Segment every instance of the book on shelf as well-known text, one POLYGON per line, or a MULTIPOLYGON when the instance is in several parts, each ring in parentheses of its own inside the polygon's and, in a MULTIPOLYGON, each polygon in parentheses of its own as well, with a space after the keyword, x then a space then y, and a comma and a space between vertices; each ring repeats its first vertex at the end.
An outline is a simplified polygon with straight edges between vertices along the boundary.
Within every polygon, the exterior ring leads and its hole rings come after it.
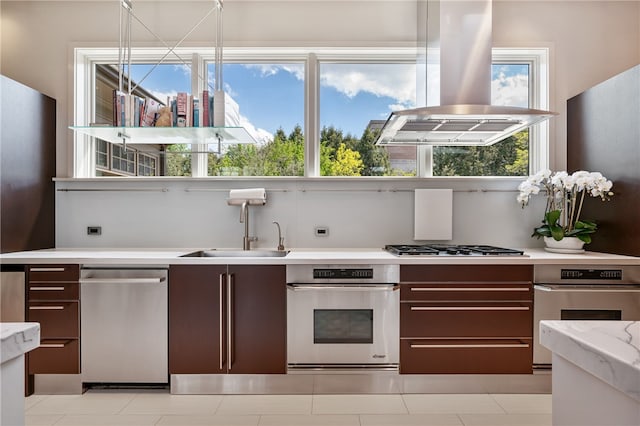
POLYGON ((161 104, 153 98, 147 97, 144 103, 141 125, 141 127, 150 127, 155 126, 157 115, 161 106, 161 104))
POLYGON ((208 90, 204 90, 202 96, 202 127, 207 127, 210 125, 209 116, 209 94, 208 90))

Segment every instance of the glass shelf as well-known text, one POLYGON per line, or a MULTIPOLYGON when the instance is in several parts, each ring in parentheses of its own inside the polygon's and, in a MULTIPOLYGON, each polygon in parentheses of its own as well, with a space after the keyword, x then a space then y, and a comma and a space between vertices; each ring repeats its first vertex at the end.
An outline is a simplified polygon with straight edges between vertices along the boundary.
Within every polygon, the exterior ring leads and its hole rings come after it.
POLYGON ((234 144, 256 144, 256 142, 244 127, 120 127, 84 126, 70 126, 69 128, 77 133, 101 139, 111 143, 122 144, 124 138, 127 144, 154 144, 158 145, 181 144, 215 144, 219 142, 225 145, 234 144))

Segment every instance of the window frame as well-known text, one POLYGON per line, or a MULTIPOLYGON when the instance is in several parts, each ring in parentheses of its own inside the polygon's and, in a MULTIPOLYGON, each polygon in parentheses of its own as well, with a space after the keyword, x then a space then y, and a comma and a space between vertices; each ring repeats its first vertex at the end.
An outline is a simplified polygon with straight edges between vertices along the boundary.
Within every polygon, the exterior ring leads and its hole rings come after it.
MULTIPOLYGON (((413 47, 371 48, 225 48, 224 57, 225 62, 249 63, 303 63, 305 72, 304 95, 305 178, 320 178, 320 107, 319 103, 320 77, 320 62, 369 63, 399 61, 416 61, 418 51, 413 47)), ((73 55, 73 121, 76 126, 89 125, 95 116, 95 63, 118 63, 118 51, 117 47, 99 48, 76 48, 73 55)), ((525 62, 530 64, 530 108, 549 109, 550 90, 549 65, 550 49, 546 47, 527 48, 513 47, 493 47, 492 63, 516 63, 525 62)), ((73 139, 73 178, 94 178, 96 171, 95 144, 89 137, 74 132, 73 139)), ((532 128, 530 132, 529 168, 531 173, 549 167, 549 122, 544 122, 532 128)), ((206 83, 198 76, 207 75, 207 64, 214 59, 210 49, 189 47, 175 48, 175 53, 184 61, 192 64, 192 94, 202 91, 206 83)), ((167 52, 163 48, 132 48, 132 56, 135 63, 155 63, 167 52)), ((191 178, 217 179, 217 176, 207 176, 206 157, 195 154, 191 178)), ((419 156, 417 167, 417 178, 431 177, 423 173, 419 156)), ((498 178, 489 176, 457 177, 466 179, 481 178, 498 178)), ((376 177, 376 179, 397 179, 397 177, 376 177)), ((418 149, 418 156, 423 150, 418 149)))

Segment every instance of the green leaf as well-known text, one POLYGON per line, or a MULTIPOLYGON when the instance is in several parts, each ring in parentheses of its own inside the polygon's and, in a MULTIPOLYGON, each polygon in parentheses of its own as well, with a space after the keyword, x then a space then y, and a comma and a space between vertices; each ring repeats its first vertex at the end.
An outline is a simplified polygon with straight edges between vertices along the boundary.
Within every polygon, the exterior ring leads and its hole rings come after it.
POLYGON ((564 235, 564 229, 560 226, 556 225, 554 226, 550 226, 551 234, 551 236, 555 239, 553 240, 559 241, 563 239, 564 235))
POLYGON ((561 215, 561 210, 553 210, 548 212, 547 212, 545 216, 545 222, 551 227, 556 226, 557 223, 561 215))
POLYGON ((577 236, 577 238, 578 238, 586 244, 592 243, 591 242, 591 236, 587 234, 582 234, 577 236))

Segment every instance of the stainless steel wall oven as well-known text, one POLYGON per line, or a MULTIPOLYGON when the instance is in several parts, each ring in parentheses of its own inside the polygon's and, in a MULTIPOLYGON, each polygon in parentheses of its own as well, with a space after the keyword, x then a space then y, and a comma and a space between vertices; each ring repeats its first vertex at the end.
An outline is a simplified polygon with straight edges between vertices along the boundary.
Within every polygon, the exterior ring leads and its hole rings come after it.
POLYGON ((399 358, 399 265, 287 265, 287 348, 289 369, 335 369, 368 368, 397 370, 399 358))
POLYGON ((600 266, 580 265, 536 265, 534 269, 534 345, 533 358, 534 368, 548 368, 551 364, 551 352, 539 344, 539 321, 544 320, 640 320, 640 265, 604 265, 600 266))

